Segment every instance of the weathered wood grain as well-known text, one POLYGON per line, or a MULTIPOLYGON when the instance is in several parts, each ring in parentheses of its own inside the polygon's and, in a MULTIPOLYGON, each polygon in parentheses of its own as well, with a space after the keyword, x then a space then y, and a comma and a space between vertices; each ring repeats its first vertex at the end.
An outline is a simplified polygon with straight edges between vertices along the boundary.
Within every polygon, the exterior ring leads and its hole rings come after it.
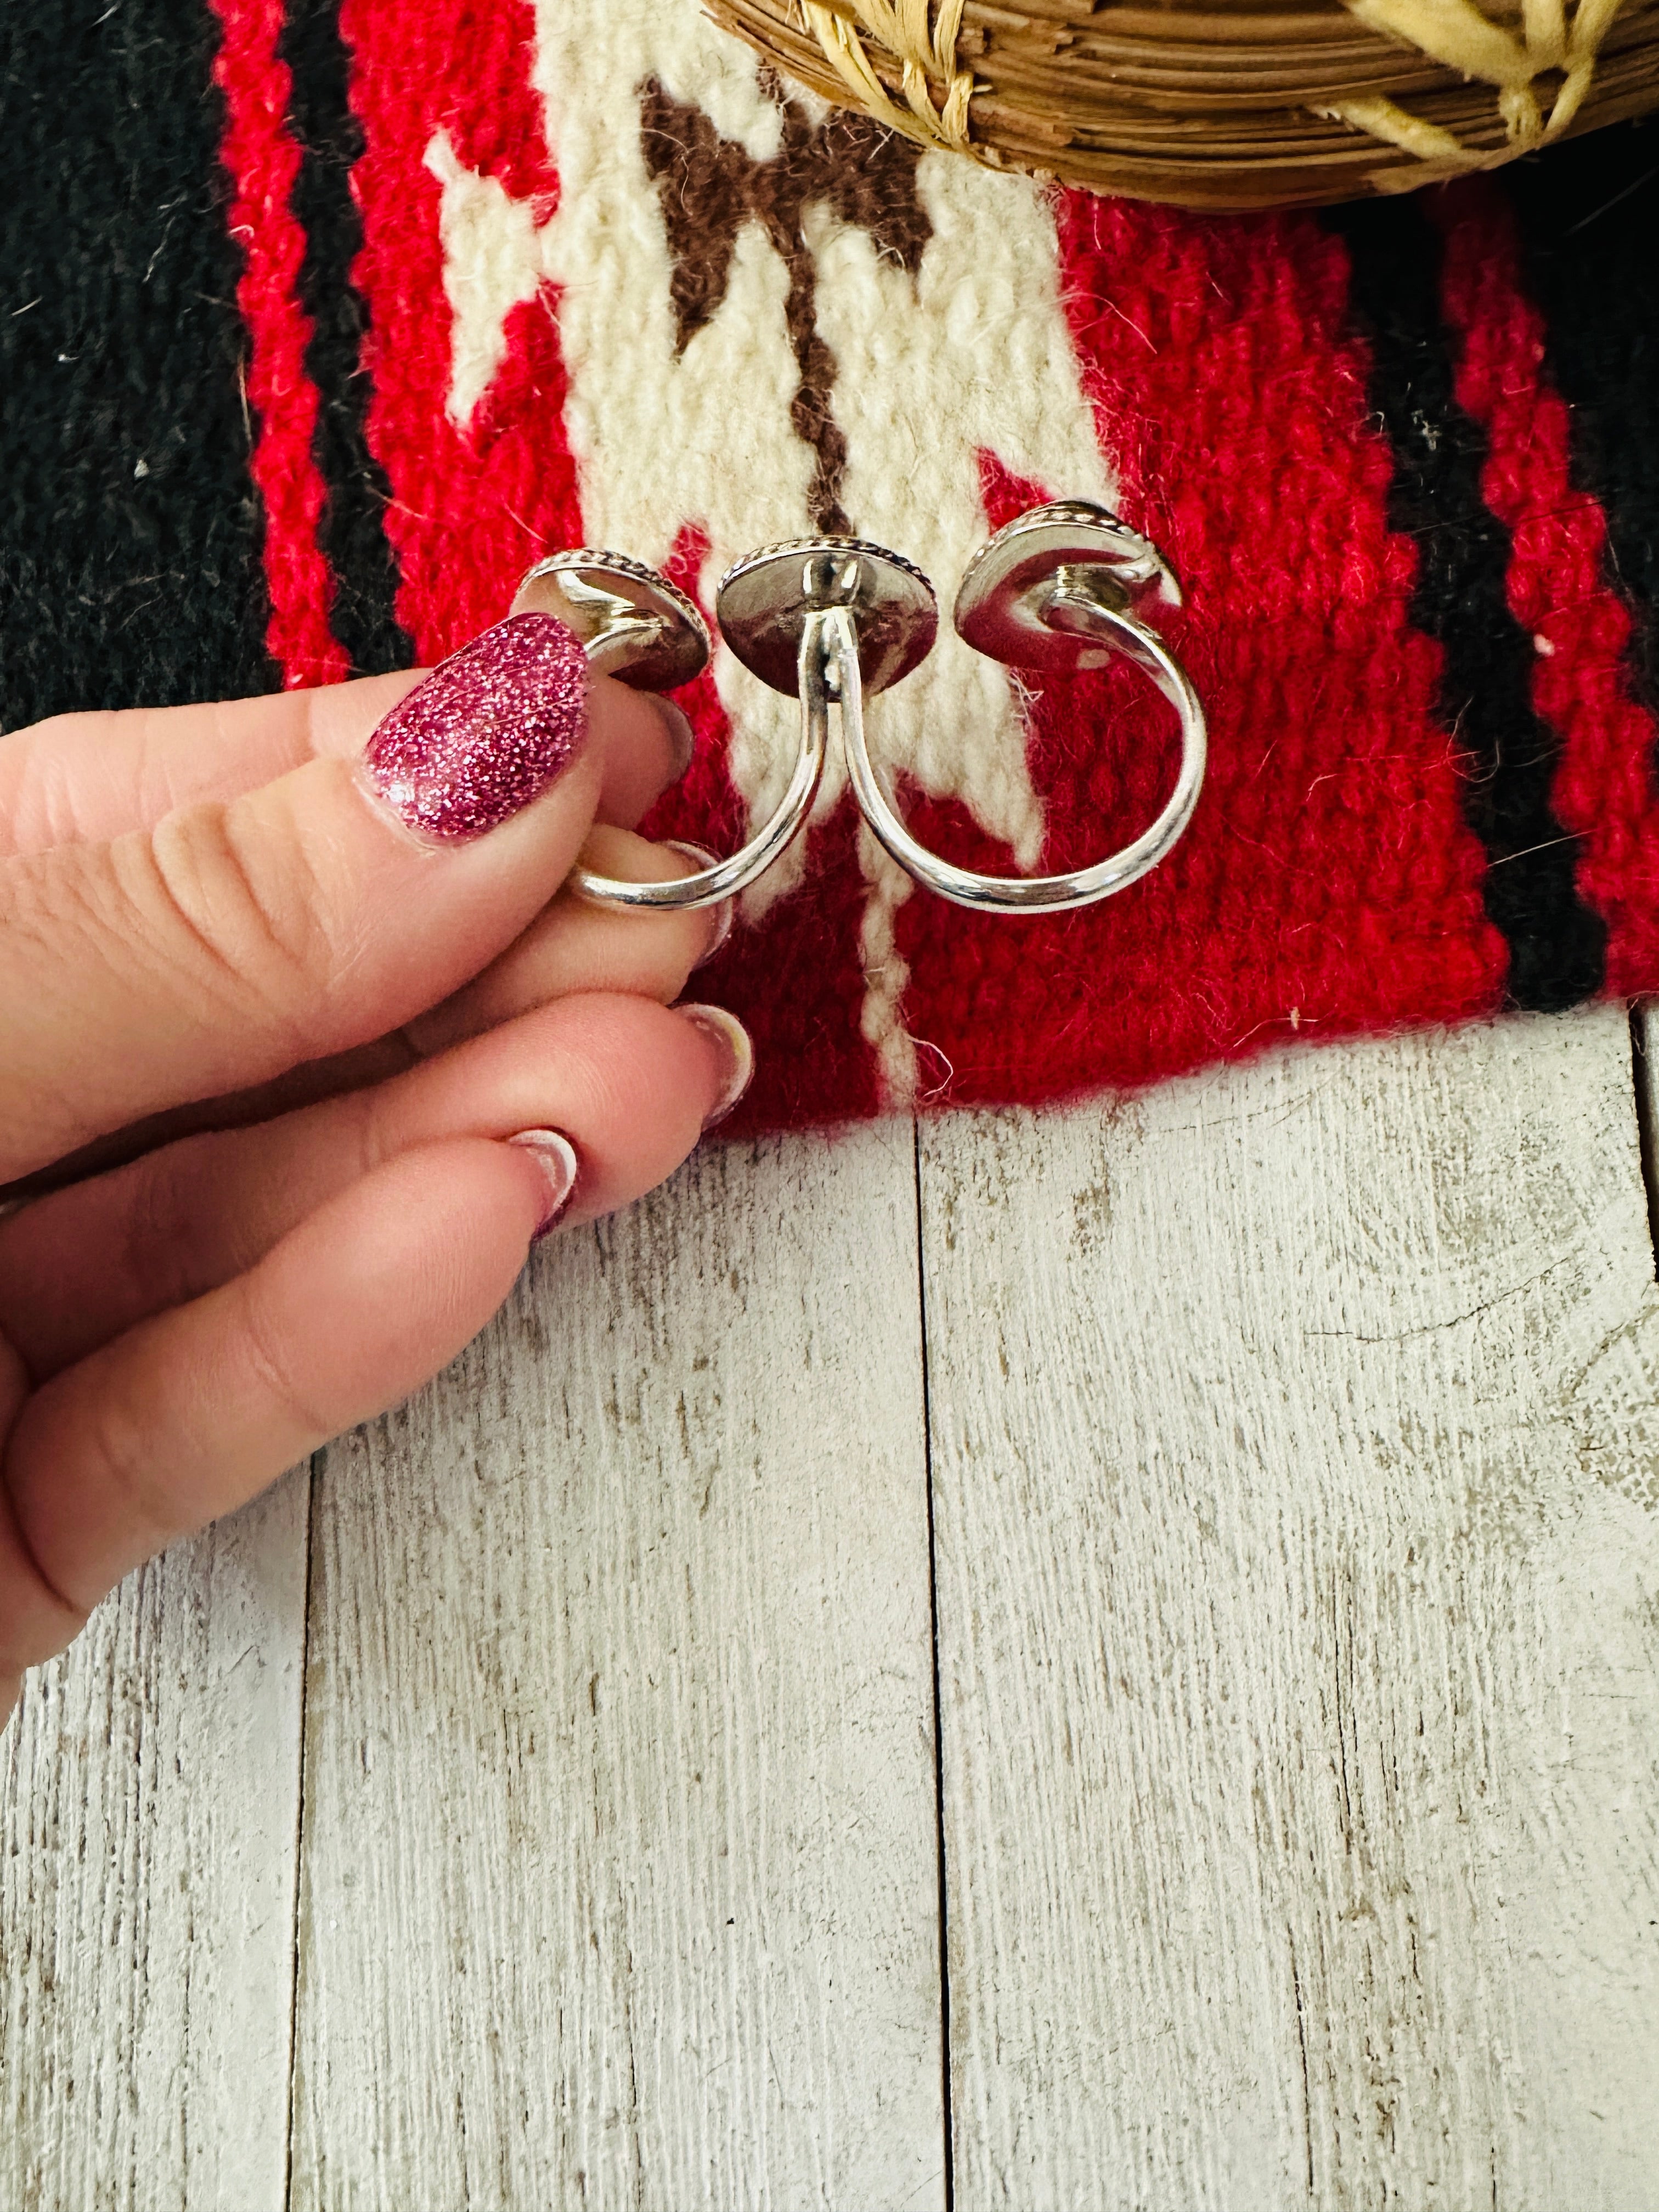
MULTIPOLYGON (((1304 1054, 1176 1086, 1116 1112, 945 1120, 921 1137, 945 1756, 957 2203, 1064 2207, 1659 2206, 1650 2108, 1659 2052, 1659 1322, 1623 1016, 1304 1054)), ((634 1215, 545 1250, 505 1321, 416 1405, 330 1455, 314 1527, 298 2062, 286 2141, 306 1497, 303 1478, 128 1583, 0 1742, 0 2203, 8 2212, 281 2205, 290 2150, 293 2205, 939 2206, 943 2193, 920 1328, 909 1129, 710 1154, 634 1215)))
POLYGON ((942 1121, 923 1129, 921 1176, 940 1621, 956 2199, 961 2209, 1354 2206, 1659 2207, 1659 1293, 1638 1158, 1626 1016, 1601 1012, 1291 1056, 1173 1085, 1118 1112, 942 1121))
POLYGON ((305 1601, 307 1471, 300 1468, 255 1504, 128 1578, 64 1657, 27 1678, 22 1706, 0 1742, 0 2204, 9 2212, 282 2211, 285 2185, 305 1601))
POLYGON ((316 1494, 308 1690, 293 2205, 343 2205, 879 2208, 943 2203, 943 2127, 923 1413, 911 1133, 901 1125, 844 1139, 711 1150, 632 1213, 546 1246, 506 1316, 447 1376, 402 1413, 332 1450, 316 1494))

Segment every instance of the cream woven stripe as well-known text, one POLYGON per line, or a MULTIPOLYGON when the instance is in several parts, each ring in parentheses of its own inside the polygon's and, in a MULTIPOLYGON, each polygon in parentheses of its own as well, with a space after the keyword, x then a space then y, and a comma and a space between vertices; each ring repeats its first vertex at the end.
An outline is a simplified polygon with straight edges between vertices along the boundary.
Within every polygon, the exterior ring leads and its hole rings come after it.
MULTIPOLYGON (((1472 0, 1343 0, 1352 13, 1367 27, 1496 90, 1508 143, 1497 156, 1471 153, 1452 132, 1414 116, 1386 97, 1362 97, 1319 110, 1443 170, 1489 166, 1558 137, 1571 123, 1590 88, 1600 48, 1624 0, 1521 0, 1520 36, 1496 21, 1472 0), (1546 118, 1534 89, 1536 78, 1547 71, 1562 78, 1546 118)), ((927 145, 967 150, 973 75, 958 65, 957 50, 965 0, 801 0, 803 13, 827 58, 861 106, 901 134, 927 145), (860 33, 866 34, 900 65, 905 106, 896 105, 877 72, 860 33), (944 88, 937 105, 932 88, 944 88)))

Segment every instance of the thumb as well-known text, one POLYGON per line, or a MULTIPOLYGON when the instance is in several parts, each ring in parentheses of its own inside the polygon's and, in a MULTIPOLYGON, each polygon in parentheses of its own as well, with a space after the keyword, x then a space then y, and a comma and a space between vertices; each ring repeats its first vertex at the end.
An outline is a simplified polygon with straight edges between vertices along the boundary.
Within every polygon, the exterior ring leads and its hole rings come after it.
MULTIPOLYGON (((400 1025, 471 977, 528 924, 570 868, 592 818, 604 772, 602 730, 590 727, 589 672, 578 640, 548 615, 524 614, 498 624, 410 690, 368 737, 358 760, 317 759, 241 797, 202 804, 106 844, 63 845, 0 868, 0 1181, 33 1170, 145 1114, 268 1080, 290 1066, 366 1042, 400 1025)), ((596 679, 592 723, 602 723, 603 679, 596 679)))

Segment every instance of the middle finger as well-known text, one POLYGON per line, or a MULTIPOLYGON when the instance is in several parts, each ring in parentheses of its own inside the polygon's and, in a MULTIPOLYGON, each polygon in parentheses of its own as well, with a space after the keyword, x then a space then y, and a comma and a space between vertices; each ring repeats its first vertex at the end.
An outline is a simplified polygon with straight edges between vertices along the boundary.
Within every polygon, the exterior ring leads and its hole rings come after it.
POLYGON ((733 1018, 707 1009, 668 1009, 635 996, 572 995, 464 1044, 371 1090, 355 1091, 254 1127, 199 1134, 29 1205, 0 1222, 0 1336, 14 1343, 37 1383, 148 1316, 196 1298, 252 1267, 300 1222, 383 1162, 411 1148, 459 1137, 505 1138, 526 1128, 552 1128, 574 1145, 580 1165, 568 1218, 591 1219, 639 1196, 680 1163, 707 1120, 733 1102, 747 1076, 749 1042, 733 1018))
MULTIPOLYGON (((33 1198, 112 1170, 189 1135, 268 1121, 329 1097, 385 1081, 433 1054, 564 995, 581 991, 626 993, 669 1004, 680 995, 691 972, 720 949, 732 924, 732 903, 698 909, 623 910, 604 908, 562 888, 503 953, 471 981, 392 1035, 338 1054, 308 1061, 260 1085, 154 1115, 81 1149, 45 1170, 0 1188, 0 1195, 33 1198)), ((645 882, 691 874, 708 863, 694 848, 650 843, 629 831, 601 825, 591 831, 580 856, 586 866, 611 878, 645 882)))

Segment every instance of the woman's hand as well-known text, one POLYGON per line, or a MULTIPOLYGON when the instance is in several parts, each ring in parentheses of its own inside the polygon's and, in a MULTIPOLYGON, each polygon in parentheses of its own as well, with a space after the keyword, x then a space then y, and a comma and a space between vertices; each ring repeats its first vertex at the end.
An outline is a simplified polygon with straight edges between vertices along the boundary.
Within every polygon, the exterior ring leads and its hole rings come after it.
POLYGON ((630 826, 684 768, 690 739, 675 709, 585 672, 562 626, 535 615, 502 625, 438 671, 228 705, 61 718, 0 741, 0 1191, 46 1192, 0 1219, 0 1721, 14 1703, 21 1671, 63 1647, 103 1593, 149 1553, 241 1502, 329 1437, 401 1399, 459 1351, 501 1303, 539 1230, 625 1204, 672 1171, 747 1079, 748 1042, 729 1015, 668 1006, 716 940, 719 916, 604 913, 559 890, 579 852, 602 872, 644 879, 691 872, 698 860, 633 836, 630 826))

